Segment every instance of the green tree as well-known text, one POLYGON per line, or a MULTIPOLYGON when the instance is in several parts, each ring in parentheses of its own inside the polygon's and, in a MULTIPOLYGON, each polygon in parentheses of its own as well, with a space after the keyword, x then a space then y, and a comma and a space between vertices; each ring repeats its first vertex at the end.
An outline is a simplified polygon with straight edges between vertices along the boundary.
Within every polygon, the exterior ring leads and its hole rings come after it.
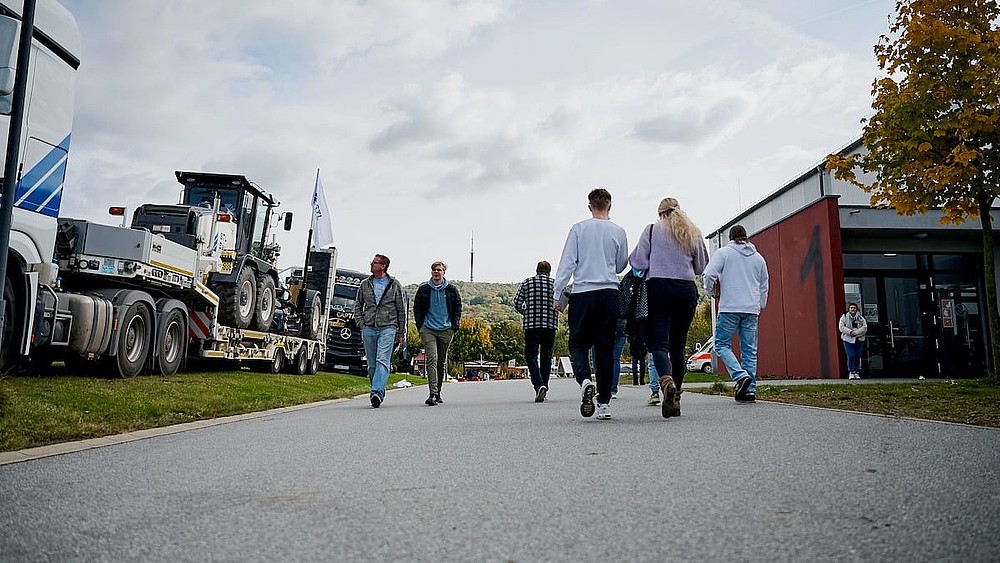
POLYGON ((491 341, 494 352, 494 357, 499 363, 504 363, 511 359, 515 359, 519 362, 523 362, 524 350, 524 340, 525 338, 522 323, 514 321, 502 321, 491 325, 491 341))
POLYGON ((485 321, 478 319, 463 318, 460 322, 460 328, 456 333, 449 348, 449 358, 454 365, 458 365, 462 362, 469 360, 489 359, 494 354, 491 339, 491 327, 485 321))
POLYGON ((1000 10, 997 0, 899 0, 896 4, 896 17, 887 35, 881 37, 874 51, 884 76, 873 81, 873 116, 865 121, 862 139, 868 153, 845 156, 829 155, 827 165, 839 179, 849 180, 871 194, 872 207, 889 207, 906 216, 941 207, 943 224, 958 224, 977 217, 981 221, 988 327, 992 351, 992 378, 1000 380, 1000 341, 993 231, 989 211, 1000 187, 1000 32, 997 27, 1000 10), (870 184, 860 182, 856 170, 874 174, 876 179, 870 184))
POLYGON ((701 300, 696 309, 695 315, 688 331, 686 353, 689 355, 693 353, 695 345, 704 342, 713 336, 712 317, 712 302, 709 300, 701 300))

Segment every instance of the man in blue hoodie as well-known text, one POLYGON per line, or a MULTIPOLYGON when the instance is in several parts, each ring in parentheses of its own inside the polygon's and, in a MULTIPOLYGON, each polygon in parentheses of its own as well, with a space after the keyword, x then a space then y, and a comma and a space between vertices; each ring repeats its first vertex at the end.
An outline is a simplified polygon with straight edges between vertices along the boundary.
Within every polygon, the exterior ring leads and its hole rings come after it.
POLYGON ((714 338, 717 353, 735 384, 735 401, 749 403, 755 402, 758 329, 759 312, 766 306, 768 290, 768 274, 765 260, 748 239, 746 229, 741 225, 734 225, 729 232, 729 244, 713 254, 703 274, 704 288, 718 300, 718 313, 714 338), (735 333, 739 334, 741 357, 738 361, 732 349, 732 340, 735 333))
POLYGON ((443 403, 440 392, 446 377, 446 364, 448 348, 455 334, 459 328, 462 311, 460 292, 443 277, 448 266, 439 260, 431 264, 431 279, 418 287, 414 300, 413 310, 416 326, 425 351, 429 396, 424 404, 431 406, 443 403))

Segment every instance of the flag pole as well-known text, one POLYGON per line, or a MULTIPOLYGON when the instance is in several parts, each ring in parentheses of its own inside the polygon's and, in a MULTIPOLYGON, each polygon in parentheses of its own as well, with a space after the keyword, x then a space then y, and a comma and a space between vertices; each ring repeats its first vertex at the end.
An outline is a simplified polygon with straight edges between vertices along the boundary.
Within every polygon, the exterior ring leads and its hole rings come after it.
POLYGON ((306 293, 312 242, 315 217, 315 209, 320 170, 317 167, 316 180, 314 186, 314 190, 311 202, 310 219, 310 227, 308 231, 306 250, 303 268, 302 285, 299 295, 298 304, 298 308, 300 312, 304 311, 306 304, 306 293))

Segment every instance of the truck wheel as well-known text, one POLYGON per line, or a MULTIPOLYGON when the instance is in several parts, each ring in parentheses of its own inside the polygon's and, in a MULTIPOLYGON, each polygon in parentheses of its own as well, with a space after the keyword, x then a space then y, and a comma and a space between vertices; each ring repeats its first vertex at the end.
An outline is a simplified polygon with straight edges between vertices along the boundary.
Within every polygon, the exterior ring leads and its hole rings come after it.
POLYGON ((15 312, 15 294, 10 279, 7 277, 3 292, 4 306, 4 323, 0 337, 0 374, 9 370, 15 363, 18 353, 14 349, 15 336, 17 323, 17 316, 15 312))
POLYGON ((274 357, 271 362, 269 372, 272 374, 278 374, 282 372, 285 368, 285 364, 286 362, 285 357, 284 350, 278 347, 275 351, 274 357))
POLYGON ((274 279, 269 274, 265 274, 257 278, 257 288, 254 311, 253 325, 260 331, 269 331, 275 314, 276 300, 276 291, 274 279))
POLYGON ((319 370, 320 362, 321 364, 319 346, 316 346, 312 355, 309 360, 306 372, 307 375, 312 375, 316 374, 319 370))
POLYGON ((706 362, 702 367, 702 372, 708 374, 708 373, 712 373, 712 366, 710 362, 706 362))
POLYGON ((184 316, 180 309, 172 309, 166 316, 162 332, 159 337, 158 347, 159 353, 159 373, 164 376, 173 375, 178 371, 183 359, 187 340, 185 330, 184 316))
POLYGON ((127 309, 120 322, 115 362, 119 375, 124 378, 132 377, 140 373, 144 367, 150 353, 151 331, 152 323, 147 309, 142 303, 134 303, 127 309))
POLYGON ((246 266, 239 274, 235 284, 220 284, 218 294, 220 300, 219 309, 219 321, 224 325, 242 329, 249 328, 254 315, 254 303, 257 291, 256 282, 253 270, 246 266))
POLYGON ((295 362, 293 368, 293 373, 297 375, 303 375, 307 374, 309 362, 309 358, 307 354, 306 346, 300 346, 299 352, 296 355, 295 362))

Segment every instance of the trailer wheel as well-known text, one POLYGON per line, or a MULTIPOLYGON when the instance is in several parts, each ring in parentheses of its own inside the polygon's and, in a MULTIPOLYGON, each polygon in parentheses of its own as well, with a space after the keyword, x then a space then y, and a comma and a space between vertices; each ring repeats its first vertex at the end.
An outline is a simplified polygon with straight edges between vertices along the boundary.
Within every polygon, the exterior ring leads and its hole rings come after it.
POLYGON ((257 289, 255 302, 253 324, 258 330, 267 331, 270 329, 275 314, 276 298, 276 289, 274 280, 269 274, 265 274, 257 278, 257 289))
POLYGON ((173 309, 167 314, 162 332, 159 337, 158 347, 159 353, 159 371, 161 375, 166 376, 173 375, 178 371, 183 359, 187 340, 185 332, 184 316, 180 309, 173 309))
POLYGON ((256 279, 252 268, 246 267, 240 271, 235 284, 220 284, 217 291, 219 298, 219 318, 222 324, 242 329, 249 328, 250 324, 254 317, 254 304, 257 291, 256 279))
POLYGON ((286 361, 284 351, 281 347, 275 350, 275 353, 270 365, 269 372, 272 374, 278 374, 282 372, 285 368, 286 361))
POLYGON ((309 362, 309 358, 307 354, 306 346, 301 346, 295 358, 295 362, 293 366, 293 373, 297 375, 303 375, 307 374, 309 362))
POLYGON ((312 355, 309 360, 306 371, 306 375, 312 375, 316 374, 319 370, 320 362, 321 364, 319 346, 316 346, 312 355))

